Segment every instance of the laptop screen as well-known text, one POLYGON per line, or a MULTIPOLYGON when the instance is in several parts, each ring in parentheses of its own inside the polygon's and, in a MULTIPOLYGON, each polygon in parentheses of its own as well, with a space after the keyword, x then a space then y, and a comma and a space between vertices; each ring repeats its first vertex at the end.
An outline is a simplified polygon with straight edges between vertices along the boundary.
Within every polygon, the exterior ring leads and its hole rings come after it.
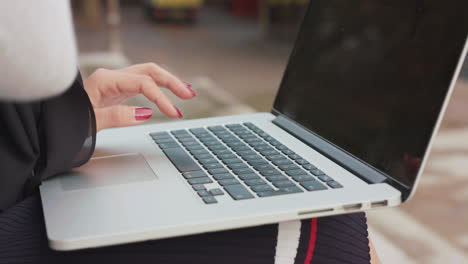
POLYGON ((468 32, 468 0, 311 0, 293 52, 273 108, 324 139, 389 176, 410 187, 414 182, 463 49, 468 32))

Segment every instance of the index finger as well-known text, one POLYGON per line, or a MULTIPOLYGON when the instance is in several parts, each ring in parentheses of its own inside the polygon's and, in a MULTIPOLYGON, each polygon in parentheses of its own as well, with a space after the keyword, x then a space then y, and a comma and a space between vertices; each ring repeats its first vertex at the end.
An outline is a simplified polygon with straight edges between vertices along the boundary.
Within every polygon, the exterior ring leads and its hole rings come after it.
POLYGON ((192 89, 190 84, 182 81, 166 70, 154 63, 147 63, 143 64, 138 64, 134 65, 121 69, 121 71, 137 74, 147 75, 153 79, 156 84, 161 87, 165 87, 169 89, 177 96, 183 99, 190 99, 196 96, 196 93, 192 89))

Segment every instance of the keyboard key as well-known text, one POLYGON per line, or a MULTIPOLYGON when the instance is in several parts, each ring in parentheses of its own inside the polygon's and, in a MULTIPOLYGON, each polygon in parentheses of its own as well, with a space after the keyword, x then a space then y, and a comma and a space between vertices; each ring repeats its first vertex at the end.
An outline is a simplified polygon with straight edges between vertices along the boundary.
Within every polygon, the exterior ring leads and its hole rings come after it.
POLYGON ((246 164, 242 163, 236 163, 234 164, 229 164, 227 165, 231 170, 244 168, 248 168, 248 166, 246 164))
POLYGON ((278 188, 288 187, 297 186, 291 181, 288 180, 284 181, 277 181, 273 182, 273 185, 278 188))
POLYGON ((302 157, 296 154, 287 155, 290 156, 288 157, 295 160, 298 159, 302 159, 302 157))
POLYGON ((224 168, 222 164, 220 163, 211 163, 209 164, 203 164, 203 167, 208 170, 210 169, 223 168, 224 168))
POLYGON ((287 147, 281 144, 275 144, 275 146, 277 149, 282 151, 283 150, 287 149, 287 147))
POLYGON ((307 174, 304 170, 300 169, 296 169, 294 170, 290 170, 286 171, 286 174, 290 176, 304 175, 308 175, 307 174))
POLYGON ((266 183, 263 179, 252 179, 250 180, 246 180, 243 182, 249 186, 262 185, 266 183))
POLYGON ((251 187, 251 189, 255 192, 260 192, 273 191, 274 189, 270 186, 266 184, 261 184, 263 185, 256 185, 251 187))
POLYGON ((225 189, 231 197, 235 200, 250 199, 254 198, 254 196, 243 186, 239 184, 235 185, 224 186, 225 189))
POLYGON ((234 185, 240 184, 238 183, 240 182, 236 179, 222 179, 224 180, 220 180, 217 182, 223 186, 234 185))
POLYGON ((274 155, 270 156, 267 156, 266 158, 271 161, 275 160, 284 159, 284 156, 282 155, 274 155))
POLYGON ((204 128, 193 128, 188 130, 194 134, 198 134, 205 133, 209 132, 204 128))
POLYGON ((230 150, 226 149, 221 149, 223 150, 215 150, 212 152, 216 154, 215 155, 229 154, 233 154, 230 150))
POLYGON ((299 183, 307 190, 310 191, 326 190, 327 188, 319 182, 314 180, 315 181, 308 181, 299 183))
POLYGON ((192 185, 192 188, 197 191, 204 190, 206 190, 205 186, 201 184, 194 184, 196 185, 192 185))
POLYGON ((306 165, 310 163, 306 160, 304 159, 298 159, 294 161, 297 161, 295 162, 302 165, 306 165))
POLYGON ((214 196, 223 195, 224 193, 221 189, 217 188, 215 189, 211 189, 209 192, 210 194, 214 196))
POLYGON ((285 149, 281 151, 283 152, 281 153, 288 155, 296 154, 291 150, 289 149, 285 149))
POLYGON ((265 160, 263 159, 260 159, 256 160, 250 160, 246 161, 251 165, 253 166, 256 165, 267 164, 269 163, 265 160))
POLYGON ((237 138, 233 137, 225 137, 227 138, 222 138, 222 141, 226 143, 226 144, 232 142, 240 142, 237 138))
POLYGON ((245 142, 249 143, 260 142, 264 142, 258 137, 253 135, 251 136, 245 137, 243 138, 245 142))
POLYGON ((310 164, 305 164, 307 165, 303 165, 303 168, 310 171, 310 170, 317 169, 314 165, 310 164))
POLYGON ((186 149, 190 151, 195 150, 204 150, 204 147, 198 144, 196 145, 186 146, 186 149))
POLYGON ((235 129, 244 128, 242 125, 238 124, 229 124, 225 126, 230 129, 235 129))
POLYGON ((233 154, 220 154, 222 155, 218 155, 218 158, 222 160, 229 159, 237 158, 237 156, 233 154))
POLYGON ((179 171, 183 172, 190 171, 195 171, 200 170, 200 168, 198 164, 181 148, 169 148, 163 150, 166 155, 171 161, 179 171))
POLYGON ((198 160, 205 159, 214 159, 214 157, 210 154, 198 154, 196 155, 193 156, 198 160))
POLYGON ((175 143, 164 143, 158 144, 159 148, 163 149, 172 148, 180 148, 180 147, 177 143, 173 142, 175 143))
POLYGON ((289 193, 294 193, 305 192, 298 187, 296 186, 290 186, 292 187, 287 187, 281 188, 281 190, 286 192, 289 193))
POLYGON ((240 146, 246 146, 246 144, 245 144, 240 141, 236 141, 234 142, 230 142, 225 145, 228 145, 229 147, 240 146))
POLYGON ((213 174, 211 175, 215 174, 228 173, 229 171, 227 169, 223 168, 213 168, 215 169, 210 169, 208 170, 210 174, 213 174))
POLYGON ((175 135, 176 138, 180 141, 189 141, 194 139, 191 135, 187 134, 188 135, 175 135))
MULTIPOLYGON (((264 151, 260 151, 261 154, 265 156, 270 156, 279 155, 281 154, 277 151, 273 150, 266 150, 264 151)), ((282 157, 284 158, 283 155, 282 157)))
POLYGON ((261 164, 253 166, 255 168, 253 169, 260 170, 270 170, 275 169, 274 167, 269 164, 261 164))
POLYGON ((159 144, 162 143, 175 143, 175 140, 172 138, 161 138, 157 139, 154 139, 155 142, 159 144))
POLYGON ((274 169, 270 170, 263 170, 259 171, 260 174, 264 176, 279 175, 281 174, 278 170, 274 169))
POLYGON ((213 131, 219 131, 226 130, 223 126, 217 125, 219 126, 212 126, 208 127, 208 130, 213 131))
POLYGON ((206 173, 204 171, 198 170, 200 171, 194 171, 184 172, 181 174, 185 177, 183 178, 189 179, 196 178, 207 177, 206 173))
POLYGON ((248 161, 249 160, 255 160, 262 159, 262 157, 258 155, 254 154, 255 155, 247 155, 242 157, 243 159, 248 161))
POLYGON ((196 136, 201 142, 205 142, 214 141, 217 139, 215 137, 209 134, 204 134, 206 135, 198 135, 196 136))
POLYGON ((217 159, 213 158, 209 158, 207 159, 200 159, 198 160, 201 164, 206 165, 204 164, 218 163, 217 159))
POLYGON ((150 133, 150 136, 154 138, 157 138, 170 137, 170 134, 169 133, 164 131, 165 132, 156 132, 150 133))
POLYGON ((242 151, 246 151, 250 150, 250 148, 246 146, 236 146, 231 148, 236 152, 242 151))
POLYGON ((240 151, 236 153, 243 157, 246 156, 253 155, 257 155, 256 152, 255 152, 251 150, 246 150, 244 151, 240 151))
POLYGON ((283 190, 279 189, 281 190, 277 190, 262 192, 257 192, 257 195, 261 197, 265 197, 281 195, 286 194, 293 193, 291 192, 286 191, 288 190, 283 190))
POLYGON ((179 129, 181 130, 174 130, 170 132, 174 135, 189 134, 187 130, 183 129, 179 129))
POLYGON ((242 159, 241 161, 239 158, 236 158, 232 159, 225 159, 224 158, 223 163, 228 164, 238 163, 242 163, 242 159))
POLYGON ((300 175, 296 176, 291 177, 297 182, 309 181, 314 180, 314 177, 310 175, 300 175))
POLYGON ((227 149, 225 146, 221 145, 212 145, 207 147, 209 148, 209 149, 213 151, 216 150, 222 150, 227 149))
POLYGON ((274 175, 272 176, 267 176, 266 179, 271 182, 281 181, 288 180, 288 177, 287 177, 283 175, 274 175))
POLYGON ((200 184, 205 184, 214 182, 209 178, 207 177, 201 177, 203 178, 198 178, 188 179, 188 181, 191 185, 200 184))
POLYGON ((253 173, 249 173, 251 174, 242 174, 238 176, 241 180, 248 180, 257 179, 261 179, 261 177, 253 173))
POLYGON ((206 147, 219 146, 223 146, 221 147, 226 148, 222 145, 221 145, 219 141, 215 140, 211 140, 209 141, 202 141, 204 145, 208 146, 206 147))
POLYGON ((321 181, 326 182, 334 181, 330 176, 326 175, 321 175, 317 177, 321 180, 321 181))
POLYGON ((255 148, 260 147, 262 147, 269 146, 262 141, 260 140, 257 141, 251 142, 249 142, 249 145, 255 148))
POLYGON ((223 136, 232 135, 229 131, 225 130, 221 130, 219 131, 215 131, 213 132, 216 136, 220 137, 218 136, 223 136))
POLYGON ((215 199, 213 196, 206 196, 202 197, 202 198, 205 204, 213 204, 217 203, 216 197, 215 199))
POLYGON ((343 186, 339 183, 335 181, 330 181, 326 183, 328 184, 327 185, 331 187, 332 188, 336 189, 337 188, 342 188, 343 186))
POLYGON ((315 175, 317 176, 326 174, 322 171, 318 169, 313 169, 315 170, 311 170, 310 172, 315 175))
POLYGON ((300 167, 294 164, 285 164, 287 165, 282 165, 278 166, 281 170, 285 171, 294 170, 300 169, 300 167))
POLYGON ((281 144, 279 141, 275 140, 271 140, 270 142, 269 140, 269 143, 276 147, 278 149, 282 151, 285 150, 289 149, 288 148, 281 144))
POLYGON ((229 173, 223 173, 221 174, 214 174, 213 177, 214 178, 217 180, 231 179, 235 179, 233 175, 229 173))
POLYGON ((206 190, 201 190, 197 191, 197 192, 200 197, 206 196, 210 196, 210 193, 206 190))
POLYGON ((293 162, 287 159, 280 159, 272 161, 274 164, 278 166, 283 165, 288 165, 293 164, 293 162))
POLYGON ((185 146, 200 145, 201 146, 197 141, 193 140, 188 140, 184 141, 181 141, 181 143, 184 147, 185 146))
POLYGON ((199 150, 191 150, 189 151, 192 155, 197 156, 201 154, 210 154, 209 152, 203 149, 199 150))
POLYGON ((259 146, 255 147, 256 150, 260 152, 261 151, 273 150, 273 148, 267 145, 263 146, 259 146))
POLYGON ((234 169, 233 172, 237 175, 243 174, 247 174, 254 173, 254 171, 252 169, 248 168, 242 168, 238 169, 234 169))

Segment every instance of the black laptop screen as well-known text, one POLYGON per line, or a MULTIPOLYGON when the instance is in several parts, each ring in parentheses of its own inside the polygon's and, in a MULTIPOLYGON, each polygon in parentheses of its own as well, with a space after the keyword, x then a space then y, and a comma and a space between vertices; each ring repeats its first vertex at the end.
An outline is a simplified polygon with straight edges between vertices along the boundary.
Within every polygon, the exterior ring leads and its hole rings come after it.
POLYGON ((310 4, 273 108, 299 123, 319 136, 377 169, 406 185, 412 186, 448 90, 468 34, 468 0, 311 0, 310 4))

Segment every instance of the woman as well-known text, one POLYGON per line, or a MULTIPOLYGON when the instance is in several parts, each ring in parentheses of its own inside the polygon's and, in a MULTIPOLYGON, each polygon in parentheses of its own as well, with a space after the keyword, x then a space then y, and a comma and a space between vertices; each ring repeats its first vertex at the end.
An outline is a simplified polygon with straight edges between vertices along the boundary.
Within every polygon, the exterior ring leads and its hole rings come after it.
POLYGON ((182 118, 182 114, 161 91, 160 87, 165 87, 182 99, 192 99, 196 95, 189 85, 153 63, 136 65, 118 70, 98 70, 83 81, 76 68, 76 52, 68 2, 51 0, 35 1, 18 0, 0 2, 0 8, 3 12, 0 21, 0 263, 77 263, 111 261, 119 263, 145 262, 160 263, 370 263, 365 214, 357 214, 289 222, 237 230, 94 249, 89 249, 70 252, 56 252, 48 248, 39 196, 36 189, 42 180, 81 165, 88 161, 93 152, 96 132, 102 129, 143 124, 152 114, 152 109, 121 105, 122 101, 141 93, 154 103, 159 110, 171 118, 182 118))

